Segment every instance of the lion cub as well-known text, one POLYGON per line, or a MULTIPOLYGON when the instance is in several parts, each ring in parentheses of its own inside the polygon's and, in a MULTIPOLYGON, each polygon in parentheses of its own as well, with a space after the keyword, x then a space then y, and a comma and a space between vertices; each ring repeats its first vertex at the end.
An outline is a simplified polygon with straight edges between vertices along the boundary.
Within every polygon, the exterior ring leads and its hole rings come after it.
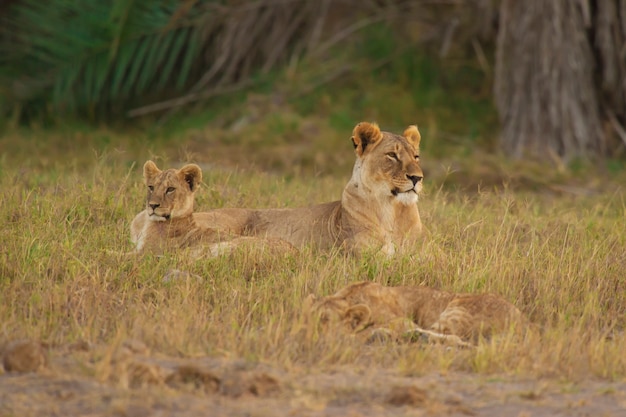
POLYGON ((135 216, 130 226, 131 240, 135 246, 135 253, 152 252, 159 254, 171 249, 186 248, 193 248, 190 253, 193 257, 214 256, 230 252, 241 247, 252 247, 271 250, 277 252, 292 252, 296 249, 288 242, 278 239, 264 239, 252 237, 235 237, 213 227, 211 219, 206 213, 194 212, 195 194, 202 180, 202 170, 197 164, 188 164, 179 169, 160 170, 153 161, 148 160, 143 167, 144 180, 147 187, 146 208, 135 216))
POLYGON ((375 336, 385 333, 395 335, 424 335, 430 340, 461 346, 468 346, 477 342, 479 338, 505 332, 511 327, 525 324, 526 320, 517 308, 500 296, 492 294, 461 294, 438 290, 423 286, 402 286, 388 287, 372 282, 359 282, 347 286, 333 295, 317 299, 311 294, 305 304, 305 309, 319 318, 321 324, 336 323, 342 324, 355 331, 369 330, 375 336))

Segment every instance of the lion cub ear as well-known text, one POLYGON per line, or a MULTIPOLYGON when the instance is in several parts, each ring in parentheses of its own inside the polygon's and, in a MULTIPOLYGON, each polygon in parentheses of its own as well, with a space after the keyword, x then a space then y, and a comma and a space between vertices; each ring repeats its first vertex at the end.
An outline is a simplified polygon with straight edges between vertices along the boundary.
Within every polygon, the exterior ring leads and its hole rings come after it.
POLYGON ((358 156, 362 156, 367 147, 380 141, 383 136, 381 130, 376 123, 360 122, 362 123, 357 124, 353 130, 352 141, 358 156))
POLYGON ((418 129, 416 125, 410 125, 404 132, 403 136, 417 149, 419 150, 420 140, 421 142, 421 136, 418 129))
POLYGON ((189 164, 182 167, 178 172, 181 177, 189 186, 191 191, 195 191, 198 187, 202 180, 202 173, 201 169, 198 165, 194 164, 189 164))
POLYGON ((363 304, 358 304, 351 307, 345 312, 344 319, 347 324, 349 324, 352 329, 356 329, 357 327, 365 325, 369 322, 371 315, 371 310, 367 305, 363 304))
POLYGON ((143 175, 146 182, 153 178, 162 172, 156 165, 153 161, 149 160, 144 164, 143 169, 143 175))

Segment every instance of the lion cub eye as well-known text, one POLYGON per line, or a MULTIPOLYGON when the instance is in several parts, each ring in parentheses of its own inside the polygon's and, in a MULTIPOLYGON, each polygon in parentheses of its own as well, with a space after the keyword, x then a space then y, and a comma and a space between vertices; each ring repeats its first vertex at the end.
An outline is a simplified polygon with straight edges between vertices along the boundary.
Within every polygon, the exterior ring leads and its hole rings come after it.
POLYGON ((398 161, 399 161, 399 157, 397 153, 394 152, 390 152, 386 154, 386 156, 393 160, 398 161))
POLYGON ((419 161, 420 158, 419 155, 415 155, 415 160, 418 161, 419 161))
POLYGON ((169 193, 167 194, 174 192, 176 189, 173 187, 168 187, 166 191, 166 193, 169 193))
POLYGON ((150 192, 153 192, 154 190, 154 186, 150 185, 148 185, 148 188, 150 192))

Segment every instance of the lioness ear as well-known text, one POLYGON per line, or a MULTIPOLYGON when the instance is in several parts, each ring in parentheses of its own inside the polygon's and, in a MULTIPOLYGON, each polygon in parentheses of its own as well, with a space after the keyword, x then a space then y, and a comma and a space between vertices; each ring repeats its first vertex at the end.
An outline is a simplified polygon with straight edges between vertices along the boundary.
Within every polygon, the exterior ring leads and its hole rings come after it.
POLYGON ((416 125, 410 125, 404 132, 404 136, 415 148, 419 150, 420 140, 421 142, 421 136, 416 125))
POLYGON ((149 160, 144 164, 143 169, 143 175, 146 182, 150 179, 153 178, 158 175, 161 171, 156 165, 153 161, 149 160))
POLYGON ((201 169, 198 165, 194 164, 189 164, 182 167, 179 171, 179 175, 187 182, 189 186, 191 191, 195 191, 199 185, 202 180, 202 173, 201 169))
POLYGON ((353 330, 360 326, 367 324, 370 318, 371 314, 371 310, 367 305, 363 304, 358 304, 349 308, 345 313, 344 320, 350 325, 353 330))
POLYGON ((361 122, 354 127, 352 138, 351 138, 358 156, 362 156, 365 150, 368 146, 377 142, 381 140, 383 136, 380 129, 376 123, 361 122))

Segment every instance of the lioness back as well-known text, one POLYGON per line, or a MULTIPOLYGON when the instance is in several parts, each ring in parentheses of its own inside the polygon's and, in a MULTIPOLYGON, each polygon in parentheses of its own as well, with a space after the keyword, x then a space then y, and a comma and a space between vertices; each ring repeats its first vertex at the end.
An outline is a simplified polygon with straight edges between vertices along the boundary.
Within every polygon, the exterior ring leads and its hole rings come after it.
POLYGON ((199 213, 206 224, 214 225, 216 229, 229 234, 285 239, 295 246, 300 247, 310 244, 326 248, 337 243, 341 237, 341 232, 335 223, 338 218, 337 213, 340 208, 340 202, 336 201, 309 207, 297 208, 264 209, 224 208, 203 213, 199 213))

